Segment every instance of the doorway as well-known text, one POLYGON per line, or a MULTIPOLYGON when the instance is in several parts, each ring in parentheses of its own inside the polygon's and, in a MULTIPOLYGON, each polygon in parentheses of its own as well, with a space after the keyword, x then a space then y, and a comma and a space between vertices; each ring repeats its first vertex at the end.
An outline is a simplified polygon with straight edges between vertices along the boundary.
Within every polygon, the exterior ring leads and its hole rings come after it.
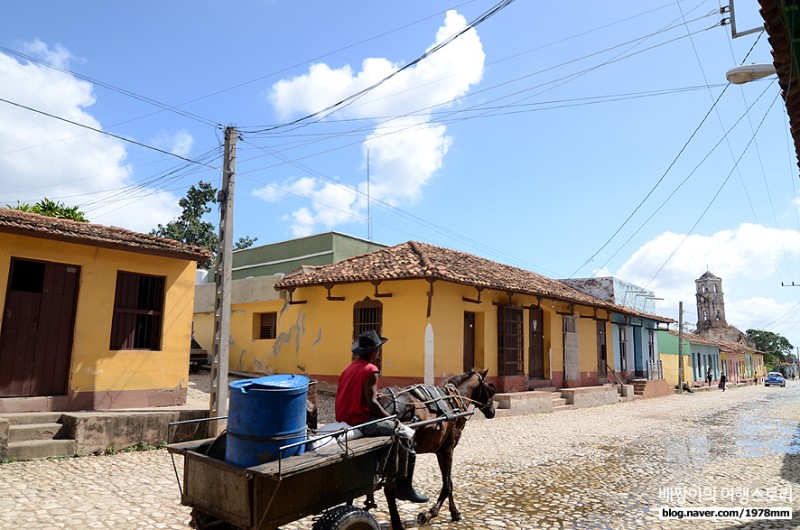
POLYGON ((464 312, 464 331, 463 354, 463 368, 465 373, 475 368, 475 332, 476 316, 474 312, 464 312))
POLYGON ((66 394, 71 356, 80 271, 80 267, 66 264, 12 258, 0 336, 0 397, 16 397, 66 394))
POLYGON ((530 339, 529 346, 529 377, 535 379, 544 379, 544 335, 543 331, 544 319, 542 308, 537 306, 531 306, 529 313, 530 317, 529 330, 530 339))

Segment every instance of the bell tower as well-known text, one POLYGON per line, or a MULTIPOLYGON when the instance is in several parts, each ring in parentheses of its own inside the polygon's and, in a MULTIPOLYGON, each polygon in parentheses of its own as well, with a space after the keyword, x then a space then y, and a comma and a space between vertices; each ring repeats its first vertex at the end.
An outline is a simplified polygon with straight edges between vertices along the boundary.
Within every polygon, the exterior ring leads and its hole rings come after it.
POLYGON ((724 328, 728 326, 725 316, 724 303, 724 296, 721 286, 722 279, 708 271, 699 278, 695 280, 696 286, 697 313, 698 317, 697 330, 700 333, 715 328, 724 328))

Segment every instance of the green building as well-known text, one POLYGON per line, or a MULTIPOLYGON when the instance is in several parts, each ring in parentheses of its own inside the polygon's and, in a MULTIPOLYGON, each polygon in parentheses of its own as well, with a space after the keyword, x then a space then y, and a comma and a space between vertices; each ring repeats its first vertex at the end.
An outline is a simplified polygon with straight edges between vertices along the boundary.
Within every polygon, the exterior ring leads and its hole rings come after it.
MULTIPOLYGON (((316 266, 332 264, 362 254, 386 247, 387 246, 337 232, 328 232, 319 234, 240 250, 233 252, 232 269, 232 279, 236 280, 251 277, 266 276, 281 273, 285 274, 303 266, 316 266)), ((209 281, 213 281, 213 272, 209 277, 209 281)))

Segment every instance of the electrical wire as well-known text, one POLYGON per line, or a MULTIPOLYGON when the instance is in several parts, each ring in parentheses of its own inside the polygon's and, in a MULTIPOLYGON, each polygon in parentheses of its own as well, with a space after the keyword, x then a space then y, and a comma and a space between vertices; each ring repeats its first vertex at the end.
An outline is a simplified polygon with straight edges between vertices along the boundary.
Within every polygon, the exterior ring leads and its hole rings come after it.
POLYGON ((115 138, 122 141, 148 149, 189 162, 195 164, 202 165, 209 168, 221 171, 221 168, 214 167, 153 146, 148 145, 141 142, 99 129, 64 118, 47 112, 2 98, 0 98, 0 102, 2 102, 51 118, 83 128, 93 131, 100 134, 115 138))
POLYGON ((463 28, 419 56, 373 84, 347 97, 320 110, 297 119, 285 124, 277 125, 257 132, 269 132, 287 127, 303 124, 315 119, 320 120, 334 112, 349 105, 402 72, 409 69, 448 45, 467 32, 472 30, 513 3, 516 0, 502 0, 488 10, 469 23, 463 28))
POLYGON ((744 155, 752 144, 756 135, 760 129, 773 106, 778 99, 779 93, 773 100, 763 117, 755 131, 740 155, 736 160, 734 165, 720 186, 694 224, 681 241, 671 253, 665 261, 659 268, 650 280, 644 287, 645 289, 651 284, 673 257, 692 233, 702 220, 717 198, 735 170, 744 155))
POLYGON ((186 111, 181 110, 177 107, 165 104, 156 100, 87 76, 66 68, 41 60, 19 51, 0 45, 0 50, 12 55, 22 58, 32 63, 38 64, 57 71, 71 75, 77 78, 91 83, 140 101, 150 104, 159 108, 199 122, 208 125, 216 127, 222 127, 219 123, 186 111))
POLYGON ((753 107, 770 88, 769 84, 750 106, 734 123, 697 164, 686 176, 670 193, 661 203, 617 249, 600 267, 601 269, 607 265, 658 213, 661 209, 665 207, 674 196, 716 150, 739 123, 746 117, 753 107))

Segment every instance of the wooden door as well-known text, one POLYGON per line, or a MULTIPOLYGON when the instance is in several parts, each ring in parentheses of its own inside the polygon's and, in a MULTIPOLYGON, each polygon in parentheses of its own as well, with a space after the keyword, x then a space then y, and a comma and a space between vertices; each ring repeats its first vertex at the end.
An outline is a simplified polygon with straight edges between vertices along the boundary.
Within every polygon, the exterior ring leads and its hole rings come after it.
POLYGON ((79 267, 65 264, 25 260, 12 258, 0 337, 0 397, 54 395, 66 394, 71 353, 80 271, 79 267))
POLYGON ((529 330, 530 334, 529 353, 529 378, 544 379, 544 359, 543 310, 539 307, 531 306, 529 313, 530 317, 529 330))
POLYGON ((475 368, 475 328, 476 318, 474 312, 464 312, 464 334, 463 357, 463 368, 464 372, 468 372, 474 368, 475 368))
POLYGON ((606 326, 606 321, 598 320, 596 323, 597 345, 598 365, 598 374, 602 377, 607 377, 607 349, 606 326))

